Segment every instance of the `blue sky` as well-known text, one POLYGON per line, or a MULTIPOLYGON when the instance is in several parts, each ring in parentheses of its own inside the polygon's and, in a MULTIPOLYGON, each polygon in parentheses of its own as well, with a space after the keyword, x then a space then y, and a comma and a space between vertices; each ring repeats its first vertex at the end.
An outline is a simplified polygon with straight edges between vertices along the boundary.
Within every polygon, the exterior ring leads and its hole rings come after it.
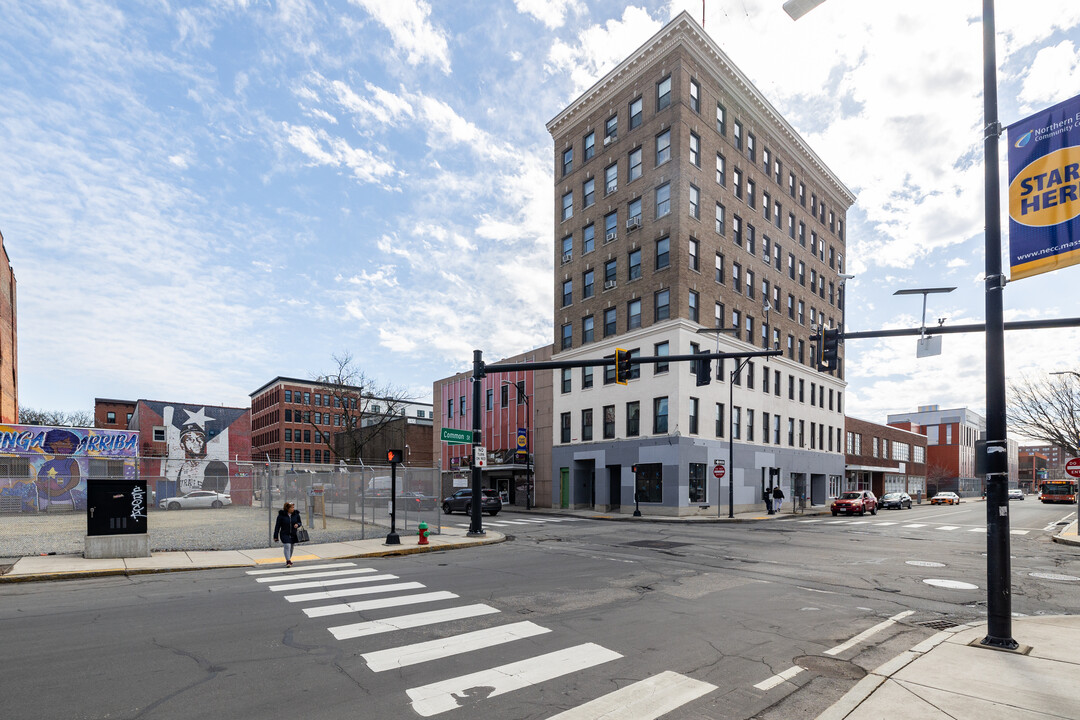
MULTIPOLYGON (((475 347, 491 360, 552 341, 553 146, 543 124, 683 9, 700 19, 701 2, 339 0, 128 2, 0 0, 0 225, 18 282, 20 401, 29 407, 90 410, 94 397, 148 398, 244 406, 249 393, 277 374, 304 377, 333 369, 332 354, 350 350, 367 375, 426 399, 434 380, 468 368, 475 347)), ((920 300, 891 296, 894 289, 956 285, 956 293, 931 299, 927 318, 980 323, 983 315, 981 4, 977 0, 888 3, 830 0, 795 24, 781 11, 782 0, 708 0, 704 28, 859 198, 848 215, 849 329, 917 326, 920 300)), ((915 339, 848 342, 848 412, 872 421, 925 404, 984 408, 982 335, 949 335, 942 356, 915 361, 915 339)), ((1080 93, 1080 4, 1072 0, 997 0, 1000 120, 1005 124, 1080 93)), ((1007 320, 1080 316, 1076 290, 1080 266, 1010 284, 1004 293, 1007 320)), ((1011 378, 1079 366, 1080 330, 1009 333, 1006 365, 1011 378)))

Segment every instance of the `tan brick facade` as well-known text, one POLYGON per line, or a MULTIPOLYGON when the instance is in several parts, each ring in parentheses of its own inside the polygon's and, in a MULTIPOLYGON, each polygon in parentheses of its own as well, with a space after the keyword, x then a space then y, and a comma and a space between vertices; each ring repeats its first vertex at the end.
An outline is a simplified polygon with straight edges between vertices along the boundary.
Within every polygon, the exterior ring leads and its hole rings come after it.
POLYGON ((18 423, 18 369, 17 346, 17 303, 16 280, 0 233, 0 423, 18 423))

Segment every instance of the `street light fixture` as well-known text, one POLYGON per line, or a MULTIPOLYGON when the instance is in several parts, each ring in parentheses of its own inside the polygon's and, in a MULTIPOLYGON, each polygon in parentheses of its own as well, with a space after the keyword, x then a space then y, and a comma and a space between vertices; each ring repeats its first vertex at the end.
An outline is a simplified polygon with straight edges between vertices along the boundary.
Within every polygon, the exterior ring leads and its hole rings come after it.
MULTIPOLYGON (((501 384, 513 386, 516 389, 519 405, 523 400, 526 407, 525 427, 527 441, 530 427, 529 419, 530 411, 529 399, 523 388, 524 383, 512 382, 504 379, 501 384)), ((532 482, 531 443, 528 443, 526 450, 527 477, 526 484, 526 510, 532 510, 532 482)))
POLYGON ((1061 371, 1049 372, 1050 375, 1072 375, 1080 378, 1080 373, 1074 371, 1070 371, 1066 370, 1067 371, 1061 371))

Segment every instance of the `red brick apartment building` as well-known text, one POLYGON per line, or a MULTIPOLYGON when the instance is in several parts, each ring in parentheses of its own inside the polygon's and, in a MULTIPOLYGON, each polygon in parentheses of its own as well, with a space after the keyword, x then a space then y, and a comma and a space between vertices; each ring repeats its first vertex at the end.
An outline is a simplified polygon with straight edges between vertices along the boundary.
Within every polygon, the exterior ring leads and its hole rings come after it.
POLYGON ((103 398, 95 398, 94 421, 94 428, 129 430, 129 425, 136 408, 136 401, 132 401, 103 398))
POLYGON ((906 492, 914 498, 927 496, 926 475, 927 439, 918 425, 908 423, 906 428, 879 424, 847 416, 845 420, 846 440, 846 457, 845 490, 870 490, 878 497, 890 492, 906 492))
POLYGON ((0 423, 18 423, 18 384, 16 279, 10 264, 2 234, 0 234, 0 308, 0 423))

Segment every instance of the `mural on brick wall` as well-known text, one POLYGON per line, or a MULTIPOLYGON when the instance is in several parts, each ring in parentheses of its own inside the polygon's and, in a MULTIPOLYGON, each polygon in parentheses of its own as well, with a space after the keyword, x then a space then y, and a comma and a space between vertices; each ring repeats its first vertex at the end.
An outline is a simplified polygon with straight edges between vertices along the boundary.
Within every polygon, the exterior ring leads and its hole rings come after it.
POLYGON ((88 478, 137 477, 136 457, 139 446, 138 432, 99 429, 12 425, 0 425, 0 510, 28 512, 45 510, 54 505, 77 510, 86 509, 86 482, 88 478))
POLYGON ((149 425, 164 426, 166 447, 165 458, 152 463, 156 468, 144 467, 144 475, 158 474, 165 482, 157 484, 158 497, 182 495, 197 490, 206 490, 224 493, 231 492, 230 463, 238 456, 246 460, 250 454, 249 410, 241 408, 218 407, 144 401, 139 401, 140 427, 145 428, 149 425))

